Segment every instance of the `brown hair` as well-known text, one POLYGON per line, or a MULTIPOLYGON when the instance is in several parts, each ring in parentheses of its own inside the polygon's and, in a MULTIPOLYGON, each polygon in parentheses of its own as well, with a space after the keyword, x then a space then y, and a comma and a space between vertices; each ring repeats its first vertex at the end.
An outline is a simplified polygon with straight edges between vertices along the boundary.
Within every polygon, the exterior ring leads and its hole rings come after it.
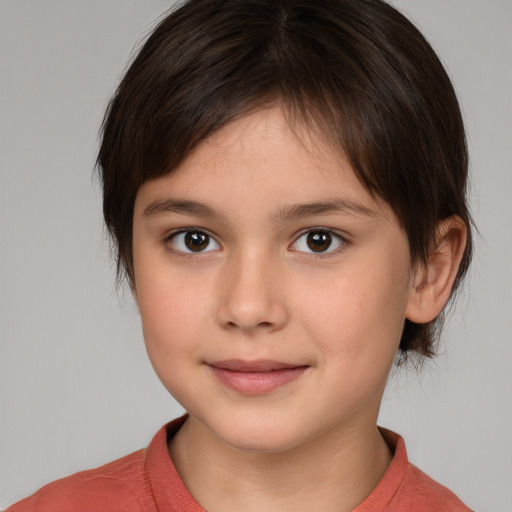
MULTIPOLYGON (((201 141, 230 122, 255 109, 280 103, 290 119, 315 129, 345 155, 367 190, 389 202, 408 237, 412 261, 426 262, 429 246, 439 221, 456 213, 468 225, 468 241, 455 283, 455 291, 468 267, 472 255, 471 222, 466 199, 468 160, 463 121, 453 86, 435 52, 412 23, 383 0, 189 0, 165 17, 154 30, 130 66, 111 101, 104 119, 98 163, 104 194, 104 217, 117 253, 118 278, 125 275, 133 286, 132 237, 133 207, 138 188, 146 181, 173 171, 201 141)), ((400 346, 403 355, 410 351, 431 357, 441 318, 428 324, 415 324, 406 320, 400 346)))

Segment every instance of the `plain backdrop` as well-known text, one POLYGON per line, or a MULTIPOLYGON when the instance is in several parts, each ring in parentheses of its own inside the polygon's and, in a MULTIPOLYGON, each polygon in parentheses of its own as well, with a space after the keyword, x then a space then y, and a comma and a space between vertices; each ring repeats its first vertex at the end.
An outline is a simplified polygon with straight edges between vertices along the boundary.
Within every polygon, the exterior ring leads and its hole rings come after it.
MULTIPOLYGON (((0 0, 0 509, 29 494, 47 482, 85 468, 94 467, 147 445, 159 426, 183 412, 159 383, 146 357, 137 310, 129 293, 117 294, 101 216, 100 191, 93 174, 98 129, 105 108, 133 50, 172 2, 159 0, 0 0)), ((420 26, 444 61, 459 93, 467 125, 472 165, 472 211, 480 232, 472 273, 446 330, 440 356, 417 374, 414 370, 402 371, 390 380, 379 423, 405 435, 411 461, 452 489, 478 512, 511 511, 510 492, 512 481, 512 264, 512 132, 512 2, 508 0, 397 0, 395 4, 420 26)))

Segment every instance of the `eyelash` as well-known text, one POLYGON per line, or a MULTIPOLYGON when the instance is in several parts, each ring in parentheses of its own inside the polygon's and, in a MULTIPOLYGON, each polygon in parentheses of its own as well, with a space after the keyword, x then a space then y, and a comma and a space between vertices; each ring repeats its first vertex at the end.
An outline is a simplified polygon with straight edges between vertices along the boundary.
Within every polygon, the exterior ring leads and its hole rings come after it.
POLYGON ((344 249, 348 244, 348 242, 345 237, 331 229, 320 227, 316 227, 314 228, 309 228, 301 233, 290 246, 290 249, 297 245, 301 238, 316 234, 322 234, 327 235, 332 239, 326 251, 303 250, 291 249, 318 258, 329 256, 334 253, 338 253, 344 249), (331 248, 334 243, 337 243, 337 247, 331 248))
MULTIPOLYGON (((343 236, 329 228, 317 227, 313 228, 309 228, 298 235, 289 247, 292 251, 307 254, 314 257, 321 258, 342 251, 349 242, 343 236), (308 245, 311 250, 299 250, 295 247, 303 237, 307 237, 314 234, 319 234, 326 235, 330 238, 329 245, 325 251, 315 251, 308 245), (337 247, 331 248, 334 243, 337 247)), ((222 248, 221 244, 209 233, 203 229, 190 227, 192 228, 182 229, 171 233, 165 237, 164 243, 171 245, 171 250, 176 254, 182 257, 196 257, 222 248), (212 249, 195 251, 185 248, 178 248, 176 245, 176 239, 181 235, 187 236, 187 234, 194 235, 204 235, 207 239, 207 248, 212 242, 217 246, 212 249)), ((183 240, 180 245, 185 245, 187 240, 183 240)), ((306 245, 309 242, 305 240, 306 245)))
MULTIPOLYGON (((170 245, 173 252, 183 257, 194 257, 200 255, 204 255, 205 253, 212 252, 212 249, 206 251, 204 250, 196 251, 188 250, 176 247, 176 239, 181 235, 193 234, 197 234, 204 235, 208 240, 208 246, 213 241, 217 246, 214 250, 218 250, 221 246, 212 235, 203 229, 190 227, 192 228, 182 229, 171 233, 165 237, 164 243, 170 245)), ((184 240, 180 243, 183 245, 187 242, 184 240)))

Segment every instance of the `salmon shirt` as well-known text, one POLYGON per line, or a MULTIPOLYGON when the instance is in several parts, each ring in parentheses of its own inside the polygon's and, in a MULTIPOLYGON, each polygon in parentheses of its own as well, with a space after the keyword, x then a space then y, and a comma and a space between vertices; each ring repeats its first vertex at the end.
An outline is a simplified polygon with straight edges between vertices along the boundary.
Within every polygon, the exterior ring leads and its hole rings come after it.
MULTIPOLYGON (((207 512, 195 500, 180 477, 168 453, 168 440, 174 436, 186 419, 182 417, 170 422, 158 431, 147 449, 142 449, 115 461, 94 469, 80 472, 48 484, 31 496, 9 507, 6 512, 207 512)), ((405 443, 400 436, 384 429, 380 430, 394 456, 390 465, 376 489, 352 512, 472 512, 452 492, 432 479, 408 461, 405 443)))

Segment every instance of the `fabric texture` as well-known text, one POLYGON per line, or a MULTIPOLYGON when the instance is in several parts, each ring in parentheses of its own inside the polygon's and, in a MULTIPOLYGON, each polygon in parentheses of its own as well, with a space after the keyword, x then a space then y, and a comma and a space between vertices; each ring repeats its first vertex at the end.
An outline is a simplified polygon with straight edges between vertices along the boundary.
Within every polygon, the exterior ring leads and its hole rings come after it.
MULTIPOLYGON (((47 485, 31 496, 9 507, 6 512, 206 512, 189 493, 170 458, 167 448, 167 442, 180 428, 186 417, 182 417, 171 422, 158 431, 147 449, 142 449, 120 459, 95 469, 80 472, 47 485)), ((405 445, 401 437, 385 429, 380 429, 394 456, 388 470, 376 488, 353 512, 469 512, 471 511, 450 491, 433 480, 408 461, 405 445)))

